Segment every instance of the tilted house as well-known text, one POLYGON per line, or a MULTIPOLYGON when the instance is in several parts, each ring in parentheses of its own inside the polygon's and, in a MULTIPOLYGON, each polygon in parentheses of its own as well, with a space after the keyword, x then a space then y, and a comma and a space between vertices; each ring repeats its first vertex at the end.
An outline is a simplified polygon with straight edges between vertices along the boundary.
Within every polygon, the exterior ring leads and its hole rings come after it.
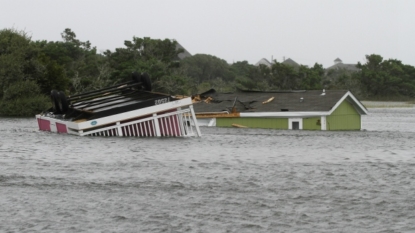
POLYGON ((200 101, 194 104, 194 109, 199 126, 207 126, 230 127, 234 126, 255 128, 315 130, 360 130, 362 126, 361 116, 369 113, 362 103, 349 91, 343 90, 326 90, 288 91, 269 92, 249 91, 242 91, 235 93, 217 93, 213 89, 199 95, 200 101))

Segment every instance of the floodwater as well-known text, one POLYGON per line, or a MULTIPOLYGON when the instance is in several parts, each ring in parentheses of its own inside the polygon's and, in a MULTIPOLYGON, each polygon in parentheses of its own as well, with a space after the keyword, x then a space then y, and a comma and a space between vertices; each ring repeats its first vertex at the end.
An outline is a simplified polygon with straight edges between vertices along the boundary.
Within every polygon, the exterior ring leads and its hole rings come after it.
POLYGON ((370 115, 363 117, 363 130, 356 132, 300 131, 229 128, 201 128, 203 136, 199 138, 117 138, 81 137, 39 132, 35 118, 23 119, 0 118, 0 232, 415 232, 415 108, 369 109, 370 115))

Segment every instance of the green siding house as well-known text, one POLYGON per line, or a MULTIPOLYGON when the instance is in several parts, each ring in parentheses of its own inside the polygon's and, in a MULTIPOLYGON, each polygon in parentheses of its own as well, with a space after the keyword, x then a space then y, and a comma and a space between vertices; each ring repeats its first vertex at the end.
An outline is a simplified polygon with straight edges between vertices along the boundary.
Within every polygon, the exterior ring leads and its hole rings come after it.
POLYGON ((267 92, 247 91, 242 91, 235 93, 217 93, 213 90, 198 95, 202 100, 194 104, 194 108, 199 126, 233 127, 237 126, 239 127, 260 128, 294 130, 361 130, 361 116, 368 114, 367 110, 361 102, 349 91, 330 90, 290 91, 267 92))

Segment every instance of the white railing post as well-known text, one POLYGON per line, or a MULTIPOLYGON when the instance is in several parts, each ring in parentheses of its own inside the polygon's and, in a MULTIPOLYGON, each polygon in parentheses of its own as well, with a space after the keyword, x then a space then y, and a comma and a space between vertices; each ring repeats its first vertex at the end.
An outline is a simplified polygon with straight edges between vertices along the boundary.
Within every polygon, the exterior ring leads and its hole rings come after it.
POLYGON ((116 124, 117 126, 118 136, 122 137, 123 135, 122 130, 120 126, 120 122, 117 122, 116 124))
POLYGON ((159 137, 161 136, 159 123, 158 120, 157 115, 155 112, 153 115, 153 120, 155 128, 156 136, 159 137))
POLYGON ((197 136, 199 136, 200 138, 201 134, 198 124, 194 111, 193 107, 191 104, 189 107, 191 112, 191 116, 192 116, 195 127, 197 132, 197 136))
MULTIPOLYGON (((185 135, 184 124, 183 113, 179 113, 178 115, 179 121, 180 132, 180 136, 181 136, 185 135)), ((178 109, 177 107, 177 111, 180 112, 181 110, 180 106, 178 109)))

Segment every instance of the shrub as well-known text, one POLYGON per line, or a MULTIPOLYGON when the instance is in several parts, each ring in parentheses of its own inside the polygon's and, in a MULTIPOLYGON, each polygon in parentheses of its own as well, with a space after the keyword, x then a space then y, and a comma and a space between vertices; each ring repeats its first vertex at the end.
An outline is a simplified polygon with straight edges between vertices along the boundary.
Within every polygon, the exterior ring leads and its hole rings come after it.
POLYGON ((38 85, 33 81, 23 81, 14 83, 7 88, 4 93, 3 98, 0 102, 0 116, 17 116, 21 117, 26 116, 33 116, 38 113, 50 107, 50 101, 48 97, 40 94, 40 89, 38 85))

